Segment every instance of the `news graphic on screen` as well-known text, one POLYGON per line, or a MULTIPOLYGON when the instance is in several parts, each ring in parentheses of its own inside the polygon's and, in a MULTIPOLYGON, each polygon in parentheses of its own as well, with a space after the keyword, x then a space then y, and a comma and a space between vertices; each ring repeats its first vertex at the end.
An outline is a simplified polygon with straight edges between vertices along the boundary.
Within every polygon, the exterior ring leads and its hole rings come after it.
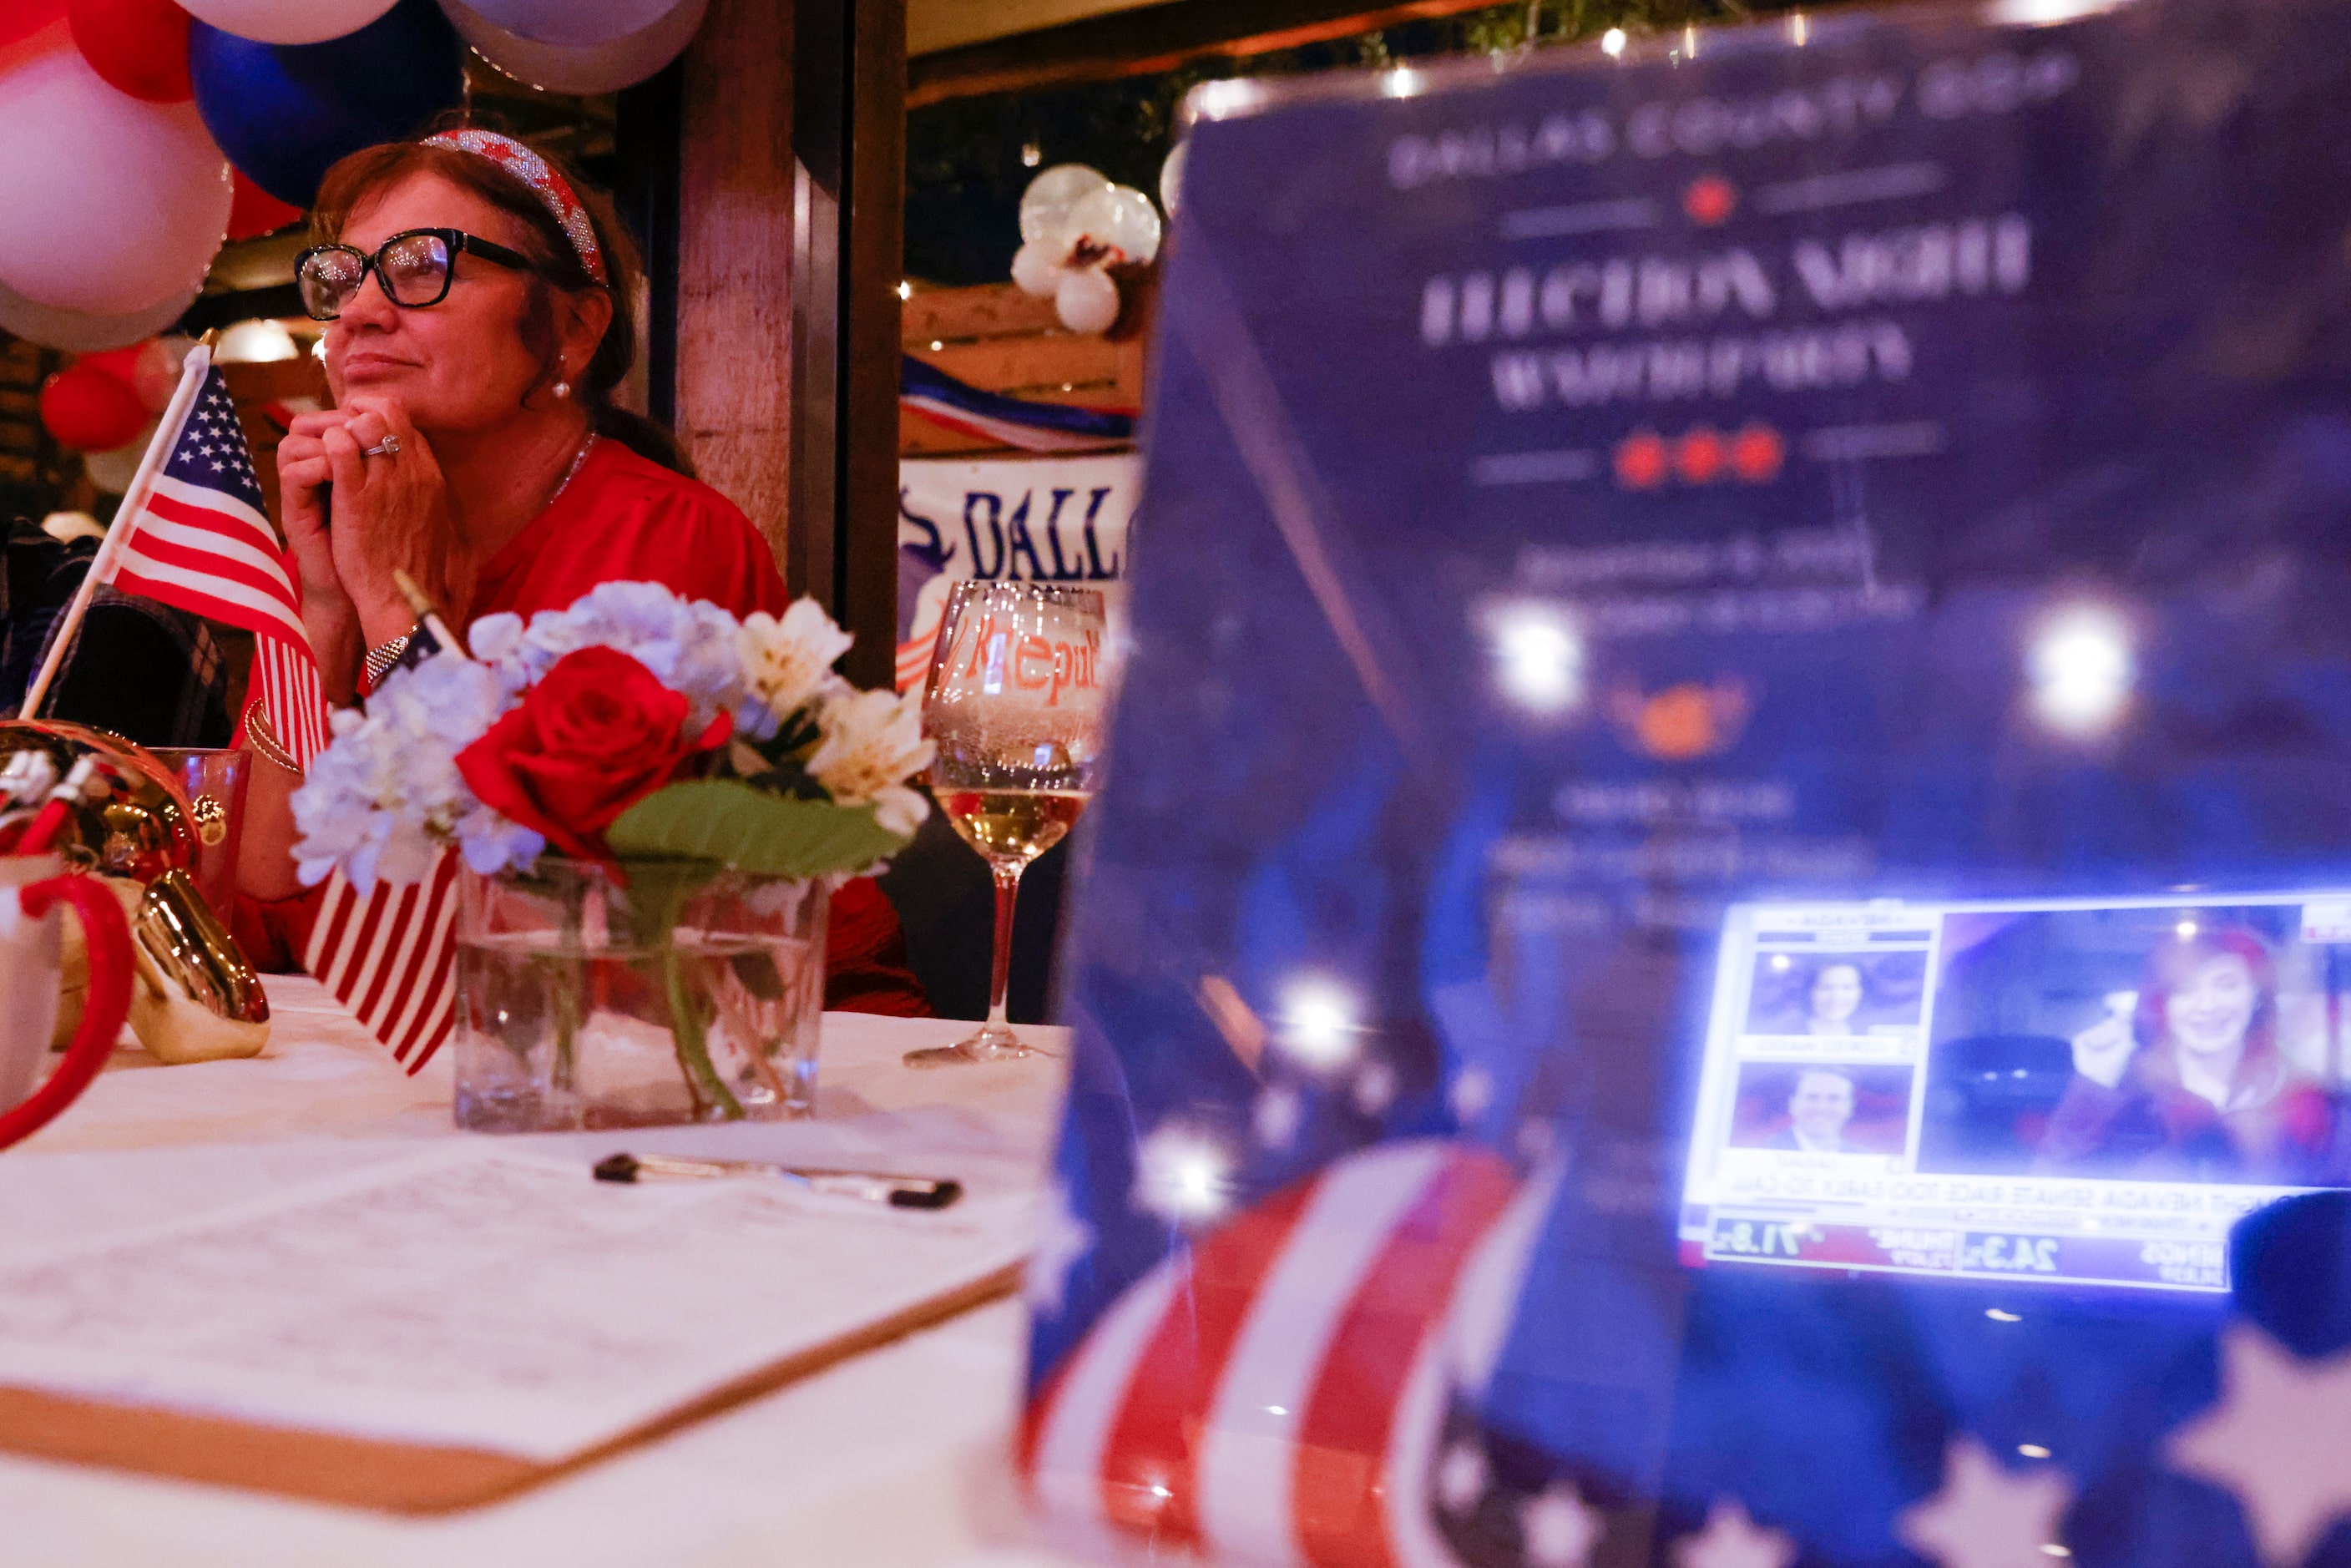
POLYGON ((2228 1288, 2225 1239, 2232 1221, 2284 1194, 2341 1183, 2325 1101, 2343 1091, 2351 1029, 2351 893, 2241 895, 2206 904, 2151 900, 1735 905, 1725 917, 1679 1226, 1684 1260, 2209 1291, 2228 1288))

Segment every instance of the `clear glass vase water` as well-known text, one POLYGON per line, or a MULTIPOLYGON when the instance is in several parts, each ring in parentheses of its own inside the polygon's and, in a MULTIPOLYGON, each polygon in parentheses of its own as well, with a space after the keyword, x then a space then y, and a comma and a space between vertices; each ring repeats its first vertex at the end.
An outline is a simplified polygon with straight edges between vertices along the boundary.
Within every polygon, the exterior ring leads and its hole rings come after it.
POLYGON ((465 878, 456 934, 455 1123, 479 1131, 526 1132, 801 1117, 813 1114, 831 886, 828 882, 785 882, 684 862, 632 862, 621 868, 546 858, 529 877, 465 878))

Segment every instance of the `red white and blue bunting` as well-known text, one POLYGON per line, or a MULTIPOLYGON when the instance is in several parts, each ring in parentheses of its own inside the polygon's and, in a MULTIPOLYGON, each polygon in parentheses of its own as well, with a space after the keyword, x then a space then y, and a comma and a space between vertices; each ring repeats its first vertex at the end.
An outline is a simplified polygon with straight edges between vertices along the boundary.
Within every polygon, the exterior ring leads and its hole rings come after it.
POLYGON ((1112 450, 1133 443, 1136 421, 1134 413, 1031 402, 975 388, 912 356, 902 356, 902 406, 949 429, 998 442, 1027 452, 1060 454, 1112 450))

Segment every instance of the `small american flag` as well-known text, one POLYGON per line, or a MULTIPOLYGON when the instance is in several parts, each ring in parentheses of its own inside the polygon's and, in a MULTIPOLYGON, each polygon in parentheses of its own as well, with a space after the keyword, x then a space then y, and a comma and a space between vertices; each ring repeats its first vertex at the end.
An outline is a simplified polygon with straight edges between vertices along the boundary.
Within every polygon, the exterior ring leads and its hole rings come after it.
POLYGON ((266 503, 227 386, 218 369, 198 349, 186 373, 203 379, 146 493, 121 520, 92 574, 98 581, 251 632, 258 640, 245 723, 249 728, 256 706, 263 706, 282 746, 299 763, 327 745, 329 711, 301 615, 298 580, 266 513, 266 503))
MULTIPOLYGON (((96 580, 255 632, 257 642, 244 727, 249 733, 258 706, 287 754, 304 765, 329 743, 329 708, 300 613, 298 579, 266 516, 264 497, 225 380, 202 348, 193 351, 176 407, 186 411, 147 490, 130 504, 92 574, 96 580)), ((423 883, 408 886, 382 884, 363 895, 338 872, 331 878, 303 963, 354 1016, 414 1072, 447 1038, 454 1018, 452 927, 455 910, 457 858, 445 853, 423 883)))
POLYGON ((381 883, 363 894, 339 870, 332 873, 304 961, 306 967, 413 1074, 429 1061, 451 1033, 455 1022, 454 925, 458 902, 459 855, 453 849, 443 852, 423 882, 406 885, 381 883))

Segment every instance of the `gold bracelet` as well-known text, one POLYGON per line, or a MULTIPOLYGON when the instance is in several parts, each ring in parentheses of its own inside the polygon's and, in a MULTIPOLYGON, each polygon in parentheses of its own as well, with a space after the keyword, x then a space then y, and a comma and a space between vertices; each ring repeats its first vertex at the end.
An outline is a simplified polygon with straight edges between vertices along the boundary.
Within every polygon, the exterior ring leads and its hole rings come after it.
POLYGON ((256 702, 249 707, 246 721, 246 736, 249 747, 268 761, 298 778, 305 777, 305 769, 284 747, 276 737, 266 706, 256 702))

